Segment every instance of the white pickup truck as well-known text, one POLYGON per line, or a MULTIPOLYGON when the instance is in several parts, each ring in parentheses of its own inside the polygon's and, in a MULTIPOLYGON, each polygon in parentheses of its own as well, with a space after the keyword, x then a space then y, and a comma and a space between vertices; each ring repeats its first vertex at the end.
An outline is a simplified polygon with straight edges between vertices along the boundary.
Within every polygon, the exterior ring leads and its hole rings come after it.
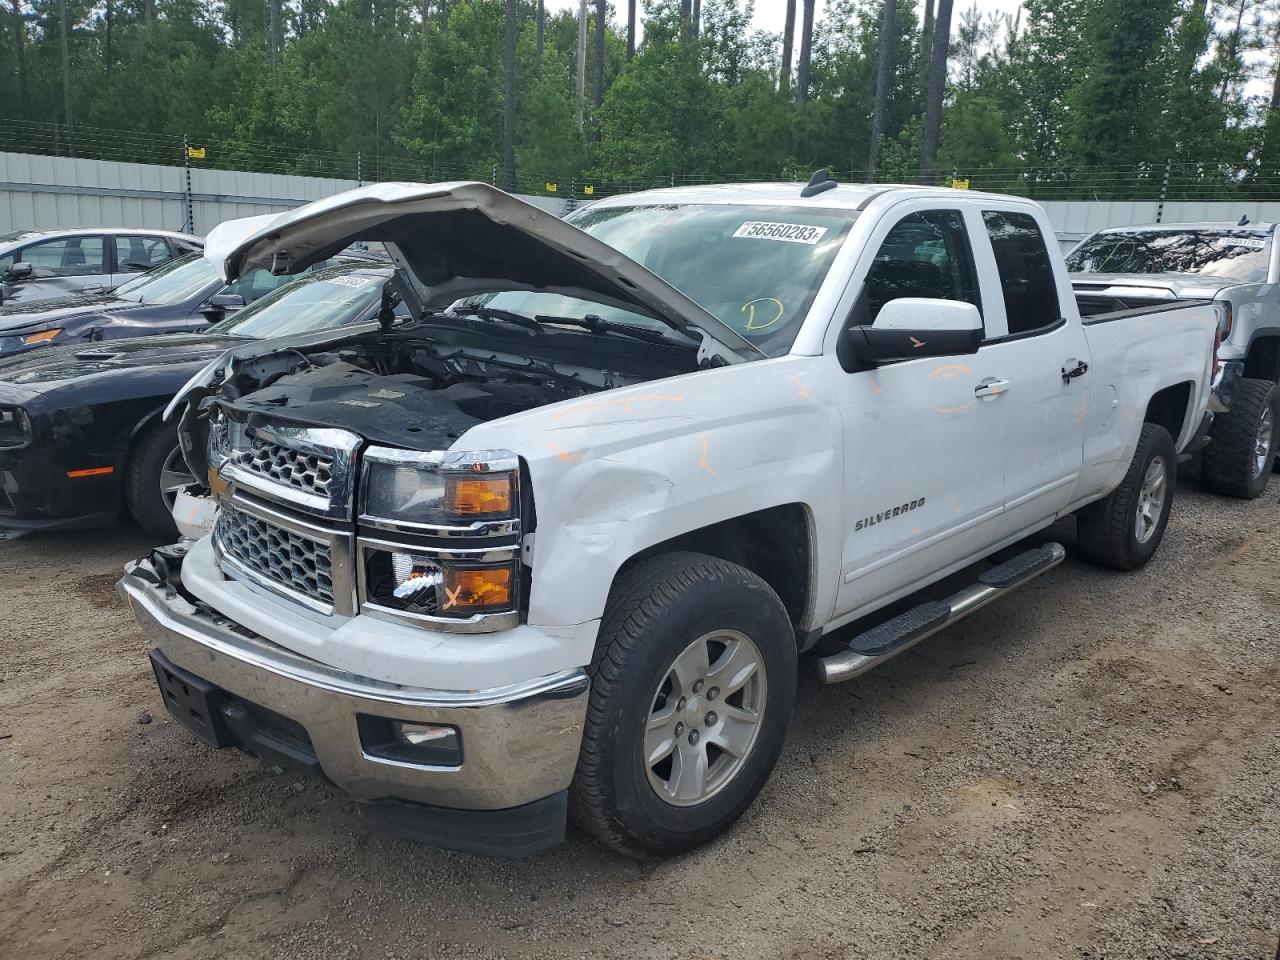
POLYGON ((638 857, 674 854, 716 837, 745 812, 775 766, 794 706, 800 656, 823 644, 817 663, 825 682, 847 681, 1060 562, 1061 544, 1005 550, 1063 515, 1077 514, 1080 553, 1121 571, 1143 566, 1160 544, 1173 499, 1178 455, 1207 420, 1218 309, 1198 303, 1081 318, 1043 211, 1029 200, 932 188, 844 185, 816 176, 812 183, 668 189, 603 200, 563 221, 481 183, 371 185, 208 239, 230 279, 259 263, 290 273, 357 240, 383 242, 398 266, 413 320, 349 330, 236 347, 196 376, 175 401, 186 458, 219 499, 213 535, 159 550, 129 566, 120 586, 149 637, 154 671, 171 714, 206 741, 324 776, 388 829, 432 844, 485 853, 530 853, 562 840, 567 819, 612 848, 638 857), (939 580, 967 576, 960 591, 938 596, 939 580))

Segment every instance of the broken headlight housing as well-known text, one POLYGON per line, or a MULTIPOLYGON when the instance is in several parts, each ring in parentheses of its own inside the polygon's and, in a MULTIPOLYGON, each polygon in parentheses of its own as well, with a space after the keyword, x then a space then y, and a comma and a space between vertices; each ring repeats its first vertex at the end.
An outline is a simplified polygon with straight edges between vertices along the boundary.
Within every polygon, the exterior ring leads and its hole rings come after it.
POLYGON ((360 502, 359 573, 361 608, 366 611, 418 622, 426 621, 443 629, 481 632, 504 629, 519 623, 521 494, 519 459, 508 451, 477 451, 458 453, 425 453, 373 446, 364 453, 360 502))

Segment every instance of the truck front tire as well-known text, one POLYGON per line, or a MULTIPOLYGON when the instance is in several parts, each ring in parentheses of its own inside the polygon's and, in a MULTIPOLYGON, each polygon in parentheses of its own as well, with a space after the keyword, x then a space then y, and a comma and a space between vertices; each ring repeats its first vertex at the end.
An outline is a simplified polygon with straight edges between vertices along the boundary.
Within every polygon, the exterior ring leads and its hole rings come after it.
POLYGON ((1230 410, 1216 417, 1211 430, 1211 441, 1202 454, 1201 471, 1203 485, 1213 493, 1244 499, 1255 499, 1264 492, 1276 457, 1277 439, 1277 386, 1270 381, 1250 378, 1241 381, 1230 410))
POLYGON ((761 578, 741 566, 703 554, 679 552, 643 560, 619 576, 606 609, 590 673, 592 681, 581 752, 570 794, 570 817, 579 828, 610 848, 632 857, 663 857, 690 850, 721 834, 745 811, 767 780, 780 754, 796 698, 797 652, 791 621, 779 597, 761 578))
POLYGON ((1177 456, 1173 441, 1166 429, 1153 423, 1144 423, 1131 465, 1119 486, 1106 497, 1081 509, 1077 514, 1077 541, 1082 554, 1092 563, 1122 571, 1132 571, 1145 565, 1155 553, 1163 537, 1172 505, 1176 480, 1177 456))

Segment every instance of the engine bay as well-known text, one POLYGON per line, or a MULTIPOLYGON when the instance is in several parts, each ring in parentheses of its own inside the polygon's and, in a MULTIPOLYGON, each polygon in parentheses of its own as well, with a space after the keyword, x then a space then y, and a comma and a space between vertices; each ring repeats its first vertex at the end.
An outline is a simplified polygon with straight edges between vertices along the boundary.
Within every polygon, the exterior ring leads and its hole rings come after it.
POLYGON ((353 431, 375 443, 422 450, 446 449, 473 425, 556 402, 698 369, 697 344, 672 338, 659 341, 549 327, 536 331, 459 317, 447 323, 421 321, 378 332, 362 334, 315 348, 277 347, 235 362, 217 390, 218 401, 246 415, 262 414, 303 425, 338 427, 353 431))

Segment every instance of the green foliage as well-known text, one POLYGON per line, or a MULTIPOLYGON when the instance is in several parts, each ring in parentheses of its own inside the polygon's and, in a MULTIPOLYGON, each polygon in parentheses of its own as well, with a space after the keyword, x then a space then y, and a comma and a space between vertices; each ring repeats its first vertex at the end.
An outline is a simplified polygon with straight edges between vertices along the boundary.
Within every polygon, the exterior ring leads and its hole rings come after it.
MULTIPOLYGON (((179 160, 183 135, 208 148, 208 165, 369 179, 492 179, 502 163, 505 0, 283 0, 284 46, 273 69, 269 0, 65 0, 69 31, 62 37, 62 0, 20 0, 21 18, 2 0, 0 18, 0 148, 161 162, 179 160)), ((1280 184, 1280 122, 1265 99, 1247 96, 1246 80, 1277 42, 1275 0, 1246 0, 1252 13, 1234 30, 1240 0, 1205 5, 1203 0, 1024 0, 1018 22, 959 9, 949 71, 938 169, 982 187, 1042 195, 1152 195, 1170 159, 1178 190, 1267 193, 1280 184)), ((541 57, 536 50, 533 0, 518 3, 516 164, 518 188, 532 193, 555 181, 561 196, 588 182, 604 193, 698 179, 805 178, 819 165, 855 179, 866 163, 883 0, 830 0, 813 38, 811 98, 802 105, 777 89, 781 38, 753 29, 751 0, 704 0, 698 32, 681 30, 680 0, 643 0, 643 36, 634 59, 627 62, 621 0, 611 7, 604 54, 605 97, 599 109, 591 103, 595 42, 588 42, 584 124, 578 126, 575 93, 577 25, 573 9, 549 14, 541 57)), ((879 178, 911 180, 918 165, 925 65, 919 0, 899 0, 879 178)))

